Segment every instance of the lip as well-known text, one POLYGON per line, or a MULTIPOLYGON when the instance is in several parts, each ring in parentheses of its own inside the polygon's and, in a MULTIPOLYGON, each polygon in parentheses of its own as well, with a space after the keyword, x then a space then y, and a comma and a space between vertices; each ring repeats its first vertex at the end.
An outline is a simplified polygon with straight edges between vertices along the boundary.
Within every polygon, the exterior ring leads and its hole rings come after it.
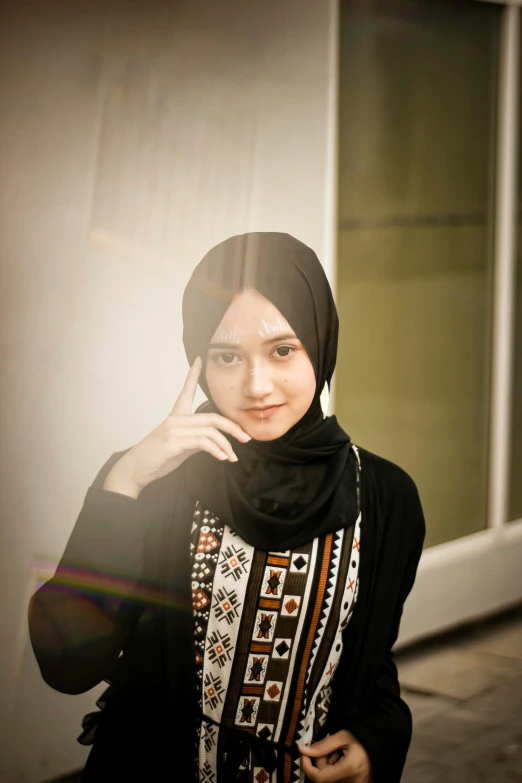
POLYGON ((254 408, 246 409, 245 412, 254 418, 261 420, 266 420, 272 417, 285 404, 278 404, 280 405, 266 406, 259 408, 254 408))

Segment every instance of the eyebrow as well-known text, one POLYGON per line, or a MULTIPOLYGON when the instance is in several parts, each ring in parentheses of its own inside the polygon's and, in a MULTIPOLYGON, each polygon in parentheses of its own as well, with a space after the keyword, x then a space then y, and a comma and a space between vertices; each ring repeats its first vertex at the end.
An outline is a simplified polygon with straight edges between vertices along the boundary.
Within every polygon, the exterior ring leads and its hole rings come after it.
MULTIPOLYGON (((263 344, 271 344, 291 339, 299 340, 296 334, 292 333, 285 333, 269 339, 263 341, 263 344)), ((209 349, 222 349, 239 348, 241 347, 239 343, 221 342, 211 342, 209 345, 209 349)))

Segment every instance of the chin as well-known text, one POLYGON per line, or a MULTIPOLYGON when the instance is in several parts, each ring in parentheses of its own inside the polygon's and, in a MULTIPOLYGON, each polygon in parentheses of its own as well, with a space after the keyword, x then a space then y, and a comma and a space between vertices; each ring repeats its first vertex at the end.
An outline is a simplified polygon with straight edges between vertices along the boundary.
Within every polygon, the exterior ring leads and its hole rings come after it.
POLYGON ((269 423, 262 423, 260 424, 250 422, 240 425, 254 440, 261 441, 270 441, 281 437, 294 425, 291 423, 282 427, 280 423, 276 425, 272 425, 269 423))
POLYGON ((265 431, 263 432, 248 432, 254 440, 261 441, 266 441, 266 442, 274 440, 282 436, 287 430, 282 431, 278 431, 273 433, 269 433, 265 431))

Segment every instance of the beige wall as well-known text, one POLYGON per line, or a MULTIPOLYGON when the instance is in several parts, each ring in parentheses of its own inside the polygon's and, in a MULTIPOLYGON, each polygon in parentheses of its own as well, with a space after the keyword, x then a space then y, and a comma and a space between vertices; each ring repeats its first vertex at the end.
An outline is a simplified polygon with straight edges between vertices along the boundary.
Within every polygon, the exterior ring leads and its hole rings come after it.
POLYGON ((83 713, 93 709, 97 690, 76 698, 55 693, 42 682, 26 636, 26 606, 37 577, 37 560, 56 560, 63 550, 90 481, 108 455, 135 442, 167 415, 187 369, 181 343, 180 296, 190 271, 210 245, 232 234, 249 230, 282 230, 295 234, 321 254, 328 245, 324 202, 327 152, 328 4, 317 0, 146 2, 113 2, 96 5, 78 0, 67 2, 34 1, 9 5, 2 25, 1 178, 2 336, 2 600, 0 780, 36 783, 81 765, 87 751, 75 742, 83 713))

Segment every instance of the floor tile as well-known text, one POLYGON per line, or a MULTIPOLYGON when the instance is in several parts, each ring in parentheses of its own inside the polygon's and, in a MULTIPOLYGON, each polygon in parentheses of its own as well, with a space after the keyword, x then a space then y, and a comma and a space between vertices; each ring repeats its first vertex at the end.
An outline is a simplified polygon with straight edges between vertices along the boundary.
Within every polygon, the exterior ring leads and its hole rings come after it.
POLYGON ((512 679, 522 672, 522 660, 515 659, 474 650, 446 648, 429 651, 415 657, 405 656, 397 659, 400 681, 407 689, 422 690, 457 699, 467 699, 505 681, 512 679))
POLYGON ((409 707, 412 713, 414 724, 418 725, 421 721, 425 720, 455 704, 456 700, 430 693, 426 694, 408 691, 402 687, 402 697, 409 707))
POLYGON ((507 723, 514 725, 522 726, 522 674, 506 682, 460 703, 466 709, 471 711, 476 715, 482 718, 492 725, 507 723))
POLYGON ((451 768, 444 764, 443 762, 428 758, 420 760, 412 760, 408 759, 401 779, 401 783, 434 783, 437 781, 445 779, 447 775, 452 772, 451 768))
POLYGON ((514 783, 514 781, 522 781, 522 745, 506 747, 502 747, 488 750, 479 754, 473 759, 455 768, 452 772, 440 777, 440 782, 449 783, 480 783, 484 782, 491 783, 514 783))
POLYGON ((410 753, 423 759, 429 759, 433 761, 439 760, 445 763, 450 763, 447 758, 450 749, 446 741, 430 731, 426 726, 421 727, 427 730, 421 730, 414 725, 410 749, 410 753))
POLYGON ((513 754, 522 743, 522 734, 520 729, 509 724, 504 724, 489 729, 466 739, 449 749, 444 757, 447 762, 454 768, 477 764, 487 767, 491 759, 504 759, 505 767, 513 754))
POLYGON ((520 620, 516 625, 507 624, 494 628, 487 627, 470 634, 469 638, 463 639, 459 646, 460 649, 472 649, 497 655, 514 658, 522 660, 522 623, 520 620))
POLYGON ((450 707, 438 713, 428 720, 421 722, 416 728, 416 735, 427 735, 432 742, 436 739, 439 744, 443 744, 448 749, 474 738, 490 730, 491 726, 482 718, 469 710, 450 707))

